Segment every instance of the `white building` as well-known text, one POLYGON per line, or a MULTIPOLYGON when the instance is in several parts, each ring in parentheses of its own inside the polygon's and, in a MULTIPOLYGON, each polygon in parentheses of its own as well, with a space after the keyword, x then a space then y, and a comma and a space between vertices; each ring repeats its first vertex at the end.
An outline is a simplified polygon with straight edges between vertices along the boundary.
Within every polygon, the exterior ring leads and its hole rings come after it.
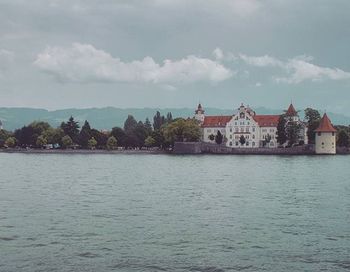
POLYGON ((324 115, 321 120, 320 123, 319 127, 315 130, 316 134, 315 143, 315 150, 316 154, 336 154, 336 131, 326 113, 324 115))
MULTIPOLYGON (((277 139, 277 126, 279 121, 280 115, 257 115, 250 107, 246 107, 242 104, 233 115, 225 116, 205 116, 205 111, 200 103, 195 113, 195 119, 201 123, 202 131, 202 140, 205 142, 214 143, 218 130, 224 137, 224 142, 226 146, 231 147, 249 148, 266 147, 274 148, 278 146, 277 139)), ((306 127, 300 119, 292 104, 286 112, 286 113, 290 118, 290 120, 303 124, 303 128, 300 138, 307 144, 306 127)))

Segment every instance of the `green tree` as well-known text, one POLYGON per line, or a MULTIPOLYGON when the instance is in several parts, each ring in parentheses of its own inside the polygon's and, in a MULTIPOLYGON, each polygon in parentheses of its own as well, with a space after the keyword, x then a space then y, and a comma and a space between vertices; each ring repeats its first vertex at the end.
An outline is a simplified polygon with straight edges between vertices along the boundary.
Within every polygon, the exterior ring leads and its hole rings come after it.
POLYGON ((62 121, 61 128, 62 130, 63 128, 64 133, 70 137, 72 141, 77 142, 78 142, 79 132, 79 125, 77 121, 76 122, 72 116, 71 116, 68 121, 67 123, 63 122, 62 121))
POLYGON ((151 123, 149 119, 147 117, 144 124, 144 125, 147 135, 148 136, 152 134, 153 128, 151 123))
POLYGON ((308 128, 307 133, 308 141, 310 144, 315 143, 315 131, 318 127, 321 119, 320 113, 316 110, 311 108, 306 108, 305 111, 305 121, 307 122, 307 126, 308 128))
POLYGON ((153 147, 156 143, 155 139, 151 136, 149 136, 145 139, 145 143, 144 143, 147 148, 153 147))
POLYGON ((223 136, 221 132, 218 130, 216 136, 215 137, 215 141, 218 145, 222 144, 223 140, 223 136))
POLYGON ((277 142, 281 145, 282 145, 287 142, 286 125, 286 117, 283 113, 283 115, 280 115, 277 127, 277 142))
POLYGON ((12 137, 8 137, 10 138, 6 139, 5 144, 5 146, 10 147, 10 148, 15 147, 16 143, 16 138, 12 137))
POLYGON ((48 124, 50 123, 39 121, 36 121, 32 122, 32 123, 28 125, 33 128, 35 134, 40 135, 45 131, 51 128, 52 127, 48 124))
POLYGON ((89 122, 86 120, 84 124, 81 129, 80 133, 79 134, 79 144, 84 148, 90 147, 89 146, 89 141, 91 138, 91 128, 89 122))
POLYGON ((125 132, 122 128, 118 127, 114 127, 111 132, 111 136, 115 137, 117 141, 119 146, 121 146, 126 147, 127 137, 126 133, 125 132))
POLYGON ((47 140, 43 135, 39 135, 41 136, 38 136, 36 142, 36 146, 41 148, 45 145, 47 144, 47 140))
POLYGON ((88 148, 91 149, 95 149, 97 144, 97 142, 93 136, 92 138, 88 140, 88 148))
POLYGON ((108 134, 106 133, 101 132, 95 129, 91 129, 91 133, 90 131, 91 137, 93 137, 97 142, 96 148, 105 148, 107 143, 108 138, 108 134))
POLYGON ((20 129, 15 130, 14 135, 17 140, 18 144, 23 147, 31 146, 35 146, 36 144, 36 140, 39 135, 34 129, 33 127, 29 125, 30 126, 24 126, 20 129))
POLYGON ((349 147, 349 137, 348 133, 344 130, 340 130, 338 133, 337 145, 341 147, 349 147))
POLYGON ((271 142, 272 136, 269 134, 268 133, 265 137, 264 142, 264 146, 269 144, 271 142))
POLYGON ((164 132, 160 130, 154 130, 151 135, 151 136, 155 141, 155 142, 154 146, 162 148, 165 147, 166 143, 165 142, 164 132))
POLYGON ((195 142, 200 140, 201 132, 200 133, 200 128, 197 122, 193 119, 187 119, 187 120, 180 118, 178 118, 171 123, 167 124, 165 128, 164 129, 164 137, 167 142, 171 145, 173 145, 175 141, 184 142, 195 142))
POLYGON ((136 127, 132 133, 134 134, 134 137, 136 141, 134 144, 136 146, 141 147, 139 148, 143 147, 143 146, 148 135, 147 131, 144 125, 141 121, 139 121, 136 127))
POLYGON ((42 133, 42 135, 47 141, 47 143, 52 144, 61 144, 61 139, 62 139, 64 135, 64 131, 60 128, 50 128, 46 130, 42 133))
POLYGON ((73 141, 69 135, 65 135, 61 140, 63 149, 64 148, 68 148, 72 146, 73 145, 73 141))
POLYGON ((12 133, 9 132, 5 130, 0 130, 0 147, 3 147, 5 143, 6 140, 10 137, 12 137, 12 133))
POLYGON ((166 123, 169 123, 173 121, 172 113, 170 112, 168 112, 166 118, 166 123))
POLYGON ((246 137, 245 139, 244 135, 241 135, 239 139, 240 144, 243 146, 246 142, 246 137))
POLYGON ((124 130, 126 134, 128 134, 133 131, 136 127, 138 123, 137 122, 133 116, 132 115, 128 115, 128 116, 125 122, 124 123, 124 130))
POLYGON ((158 110, 153 118, 153 126, 154 130, 160 130, 162 126, 166 123, 165 117, 161 115, 159 111, 158 110))
POLYGON ((113 150, 117 149, 117 139, 113 136, 112 136, 108 138, 107 143, 107 149, 109 150, 113 150))
POLYGON ((301 125, 295 122, 288 122, 286 125, 286 134, 287 138, 288 146, 292 146, 297 143, 298 143, 298 141, 301 129, 301 125))

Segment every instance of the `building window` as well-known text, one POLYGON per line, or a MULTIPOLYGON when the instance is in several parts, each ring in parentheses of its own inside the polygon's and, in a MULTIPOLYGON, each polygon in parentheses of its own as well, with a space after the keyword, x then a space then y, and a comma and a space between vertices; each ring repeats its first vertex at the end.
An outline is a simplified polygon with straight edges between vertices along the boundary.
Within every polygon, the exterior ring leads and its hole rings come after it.
POLYGON ((336 135, 334 134, 336 133, 332 132, 332 136, 336 135))
POLYGON ((255 132, 255 127, 254 128, 253 126, 252 131, 255 132))
POLYGON ((237 141, 236 143, 235 143, 237 147, 239 144, 237 141))
POLYGON ((249 132, 249 127, 246 127, 246 132, 249 132))
POLYGON ((321 132, 318 132, 318 136, 321 136, 321 132))
POLYGON ((230 132, 232 132, 232 128, 230 128, 230 132))
POLYGON ((252 146, 255 146, 255 142, 252 142, 252 146))
POLYGON ((241 127, 241 132, 244 132, 244 127, 241 127))
POLYGON ((232 141, 230 141, 229 145, 232 146, 232 141))
POLYGON ((232 135, 230 135, 230 139, 232 139, 232 135))
POLYGON ((238 127, 235 127, 235 132, 238 132, 239 131, 238 127))
POLYGON ((252 137, 252 139, 255 139, 255 134, 253 134, 252 137))
POLYGON ((247 141, 246 144, 246 146, 249 146, 249 141, 247 141))

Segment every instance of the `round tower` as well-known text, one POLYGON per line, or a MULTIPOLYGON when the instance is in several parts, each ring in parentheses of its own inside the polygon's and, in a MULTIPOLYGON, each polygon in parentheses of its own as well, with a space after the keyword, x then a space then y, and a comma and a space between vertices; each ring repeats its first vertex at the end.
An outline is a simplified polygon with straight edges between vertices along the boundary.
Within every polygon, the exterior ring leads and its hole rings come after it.
POLYGON ((319 126, 315 131, 315 150, 316 154, 336 154, 336 133, 337 131, 333 126, 331 122, 326 113, 325 113, 322 118, 319 126))
POLYGON ((195 111, 195 119, 202 123, 203 123, 205 118, 204 111, 205 113, 204 109, 203 109, 201 104, 199 102, 199 104, 196 110, 195 111))

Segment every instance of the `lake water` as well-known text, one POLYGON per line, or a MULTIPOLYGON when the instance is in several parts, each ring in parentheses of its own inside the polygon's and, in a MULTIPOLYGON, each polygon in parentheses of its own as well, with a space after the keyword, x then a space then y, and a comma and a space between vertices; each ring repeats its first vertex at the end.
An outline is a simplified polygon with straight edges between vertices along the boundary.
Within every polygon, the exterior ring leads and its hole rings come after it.
POLYGON ((204 271, 208 272, 231 271, 350 271, 350 156, 279 157, 275 156, 180 156, 154 155, 68 155, 0 154, 0 271, 204 271))

